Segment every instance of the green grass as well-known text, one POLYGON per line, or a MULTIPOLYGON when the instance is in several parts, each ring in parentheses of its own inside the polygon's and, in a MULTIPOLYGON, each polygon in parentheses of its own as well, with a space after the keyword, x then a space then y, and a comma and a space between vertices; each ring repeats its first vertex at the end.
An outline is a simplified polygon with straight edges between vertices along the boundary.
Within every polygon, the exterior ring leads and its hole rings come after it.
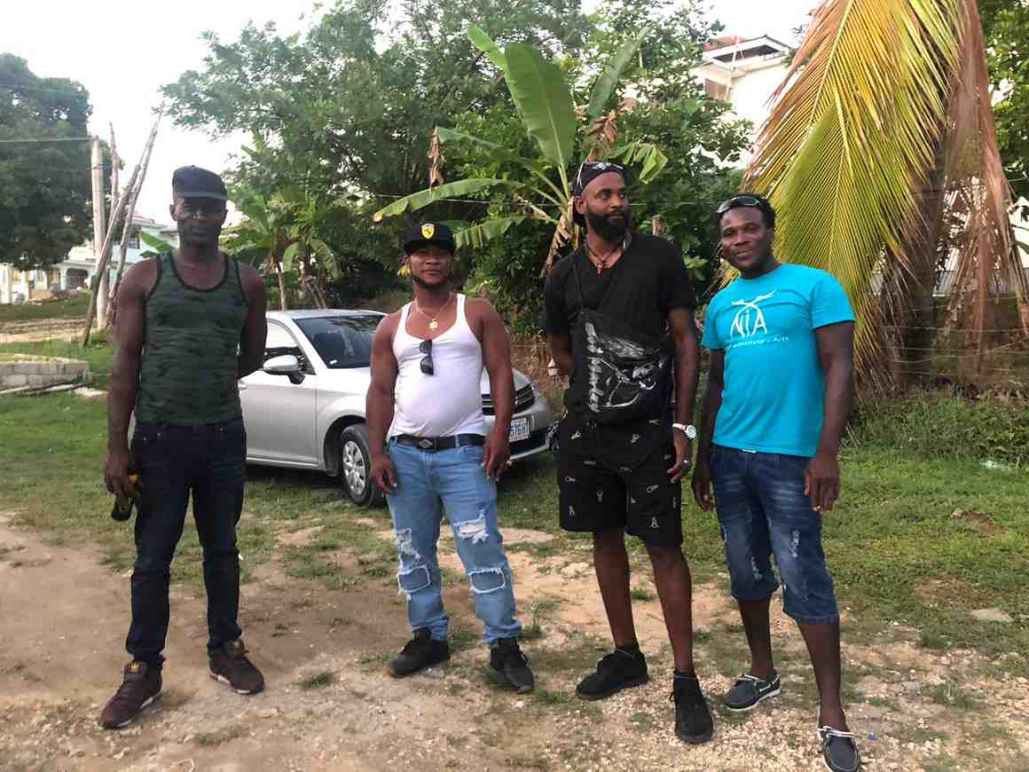
POLYGON ((0 305, 0 325, 9 322, 33 321, 37 320, 77 318, 86 316, 90 299, 89 293, 81 292, 66 299, 46 301, 39 303, 8 304, 0 305))
MULTIPOLYGON (((1010 672, 1027 673, 1025 659, 998 655, 1029 650, 1029 597, 1023 588, 1029 569, 1029 477, 1021 471, 985 469, 977 459, 928 457, 867 442, 847 448, 843 461, 843 497, 835 510, 825 516, 824 543, 841 605, 848 611, 847 640, 870 642, 893 621, 919 629, 918 643, 933 650, 968 646, 996 658, 1010 672), (968 615, 972 609, 998 607, 1016 619, 1012 624, 980 622, 968 615), (988 531, 951 515, 958 510, 989 514, 988 531)), ((104 404, 69 395, 0 399, 0 470, 0 509, 16 511, 20 519, 56 540, 75 544, 86 539, 100 544, 113 568, 125 570, 133 558, 131 526, 109 519, 111 500, 101 484, 106 414, 104 404)), ((358 510, 344 500, 335 481, 316 473, 254 468, 250 470, 244 519, 239 530, 244 581, 251 578, 251 568, 279 557, 288 573, 343 590, 369 583, 393 586, 396 560, 393 544, 378 533, 391 529, 386 509, 358 510), (321 529, 308 544, 279 546, 278 535, 321 525, 321 529)), ((501 485, 500 518, 502 525, 558 532, 553 460, 543 457, 516 465, 501 485)), ((684 509, 685 548, 699 581, 725 571, 717 519, 688 504, 684 509)), ((190 517, 175 568, 175 578, 201 587, 200 550, 190 517)), ((560 536, 546 546, 548 556, 589 564, 589 536, 560 536)), ((732 631, 732 650, 712 652, 721 672, 731 676, 739 669, 739 630, 732 631)), ((549 608, 539 607, 527 622, 544 635, 549 608)), ((634 539, 630 540, 633 563, 644 566, 647 558, 634 539)), ((715 630, 705 645, 711 646, 731 634, 715 630)), ((581 668, 596 652, 567 665, 581 668)))

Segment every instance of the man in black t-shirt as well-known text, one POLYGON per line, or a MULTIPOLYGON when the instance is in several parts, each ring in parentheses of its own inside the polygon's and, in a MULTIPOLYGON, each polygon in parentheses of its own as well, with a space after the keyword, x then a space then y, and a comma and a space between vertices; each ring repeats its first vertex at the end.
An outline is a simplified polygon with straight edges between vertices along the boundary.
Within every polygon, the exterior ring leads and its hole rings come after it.
POLYGON ((588 161, 581 166, 574 185, 574 219, 586 232, 583 247, 557 263, 547 280, 545 291, 545 328, 553 357, 561 373, 571 377, 565 397, 566 412, 558 431, 559 459, 560 522, 564 530, 593 533, 594 564, 615 647, 576 688, 582 699, 600 699, 648 681, 647 666, 636 637, 632 613, 625 531, 643 540, 649 554, 675 660, 673 691, 676 707, 675 732, 688 743, 707 742, 713 735, 712 720, 692 664, 691 574, 682 552, 681 480, 691 464, 691 442, 697 433, 690 420, 697 381, 699 352, 692 312, 695 298, 679 250, 669 241, 631 231, 625 170, 616 164, 588 161))

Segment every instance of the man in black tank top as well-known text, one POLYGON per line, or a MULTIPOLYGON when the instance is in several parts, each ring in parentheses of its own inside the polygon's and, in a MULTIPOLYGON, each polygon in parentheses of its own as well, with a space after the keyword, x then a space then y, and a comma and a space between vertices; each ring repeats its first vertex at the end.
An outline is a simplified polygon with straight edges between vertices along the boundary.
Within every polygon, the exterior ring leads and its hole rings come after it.
POLYGON ((220 253, 217 242, 226 216, 226 189, 217 174, 195 167, 182 167, 174 173, 171 215, 178 227, 180 248, 174 253, 133 265, 125 275, 116 300, 115 356, 109 392, 109 439, 105 475, 108 490, 126 498, 135 494, 129 471, 139 475, 138 512, 135 524, 137 555, 131 580, 132 620, 125 646, 134 659, 125 667, 123 683, 101 712, 100 725, 110 729, 125 726, 161 693, 164 646, 169 622, 170 565, 182 530, 190 495, 203 552, 204 579, 208 598, 208 652, 211 676, 244 695, 261 691, 264 679, 246 656, 237 620, 239 596, 239 557, 236 545, 236 526, 241 513, 244 493, 246 442, 236 381, 260 367, 266 335, 264 282, 254 269, 220 253), (126 432, 134 410, 137 424, 130 449, 126 432))
POLYGON ((699 352, 692 312, 694 298, 680 251, 669 241, 631 231, 625 169, 613 163, 585 162, 575 178, 575 221, 586 230, 583 248, 555 264, 545 287, 545 329, 554 359, 561 373, 571 377, 565 397, 566 411, 558 430, 559 460, 560 524, 565 530, 593 533, 595 569, 615 647, 577 687, 578 697, 596 700, 648 681, 647 664, 637 642, 632 614, 625 532, 639 537, 647 547, 674 655, 675 734, 686 743, 701 743, 712 739, 713 724, 693 666, 690 571, 682 553, 681 480, 690 466, 694 430, 691 419, 697 380, 699 352), (674 413, 669 400, 675 391, 674 413))

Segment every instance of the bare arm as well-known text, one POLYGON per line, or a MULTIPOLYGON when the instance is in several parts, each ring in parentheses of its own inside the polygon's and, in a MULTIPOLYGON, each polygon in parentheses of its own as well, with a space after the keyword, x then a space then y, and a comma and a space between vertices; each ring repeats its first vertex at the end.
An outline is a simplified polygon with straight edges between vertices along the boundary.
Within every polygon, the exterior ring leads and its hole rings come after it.
POLYGON ((724 350, 711 350, 707 383, 702 405, 697 463, 692 482, 694 496, 698 506, 705 511, 710 511, 714 505, 714 499, 711 490, 711 476, 710 465, 714 431, 716 418, 722 402, 722 394, 724 387, 724 350))
MULTIPOLYGON (((675 423, 692 424, 694 404, 698 379, 699 361, 699 348, 692 311, 685 308, 673 308, 668 315, 668 322, 675 347, 676 402, 675 411, 675 423)), ((684 433, 674 429, 673 436, 676 452, 675 464, 667 470, 674 482, 682 478, 691 463, 691 443, 684 433)))
POLYGON ((514 404, 514 387, 510 343, 507 331, 500 316, 488 302, 478 300, 475 304, 481 317, 481 336, 484 364, 489 375, 491 395, 494 408, 494 426, 485 448, 484 464, 487 476, 497 480, 506 467, 510 456, 509 436, 514 404))
POLYGON ((557 366, 559 374, 567 377, 571 376, 574 369, 574 360, 572 350, 572 342, 570 334, 549 334, 547 338, 552 358, 557 366))
POLYGON ((128 436, 130 418, 136 402, 144 336, 145 298, 156 277, 156 267, 151 260, 134 266, 125 274, 115 300, 117 312, 115 317, 114 338, 115 350, 108 392, 108 450, 105 466, 105 483, 110 492, 125 496, 131 495, 131 486, 128 477, 128 469, 131 463, 128 436))
POLYGON ((394 468, 385 449, 386 434, 394 416, 394 392, 398 370, 398 364, 393 352, 392 343, 398 317, 394 314, 385 318, 377 328, 373 339, 371 357, 371 380, 366 399, 366 416, 369 439, 369 448, 372 458, 371 479, 381 490, 388 493, 396 486, 397 482, 394 468))
POLYGON ((263 280, 255 269, 249 265, 239 264, 243 292, 248 302, 248 311, 240 342, 240 353, 238 359, 238 377, 242 378, 261 368, 267 333, 266 312, 266 294, 263 280))
POLYGON ((840 493, 840 475, 837 457, 848 418, 851 410, 853 393, 853 347, 854 325, 853 321, 823 326, 815 330, 819 361, 825 376, 825 403, 823 423, 816 455, 809 464, 806 473, 806 490, 815 509, 822 512, 831 510, 840 493))

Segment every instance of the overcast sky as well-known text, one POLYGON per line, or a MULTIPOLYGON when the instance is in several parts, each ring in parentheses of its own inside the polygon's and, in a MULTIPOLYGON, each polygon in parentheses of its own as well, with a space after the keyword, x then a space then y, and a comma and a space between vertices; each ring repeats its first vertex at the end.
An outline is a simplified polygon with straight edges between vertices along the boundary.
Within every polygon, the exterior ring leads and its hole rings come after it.
MULTIPOLYGON (((176 79, 183 70, 201 68, 206 47, 199 37, 204 30, 214 31, 225 41, 234 40, 244 23, 274 21, 282 32, 296 32, 308 27, 313 0, 181 0, 160 5, 136 0, 108 0, 102 3, 83 3, 70 0, 34 0, 24 3, 6 3, 0 28, 0 50, 26 59, 31 70, 41 77, 67 77, 82 82, 89 91, 94 110, 89 131, 108 137, 108 123, 113 122, 120 154, 126 159, 126 177, 139 156, 152 121, 152 110, 159 102, 158 87, 176 79)), ((166 222, 171 173, 177 166, 192 163, 220 171, 239 148, 238 140, 211 141, 204 133, 179 129, 163 121, 137 212, 166 222)), ((792 29, 802 24, 818 0, 709 0, 714 15, 725 24, 726 32, 750 37, 767 34, 789 44, 795 42, 792 29)), ((587 0, 587 6, 596 6, 595 0, 587 0)))

